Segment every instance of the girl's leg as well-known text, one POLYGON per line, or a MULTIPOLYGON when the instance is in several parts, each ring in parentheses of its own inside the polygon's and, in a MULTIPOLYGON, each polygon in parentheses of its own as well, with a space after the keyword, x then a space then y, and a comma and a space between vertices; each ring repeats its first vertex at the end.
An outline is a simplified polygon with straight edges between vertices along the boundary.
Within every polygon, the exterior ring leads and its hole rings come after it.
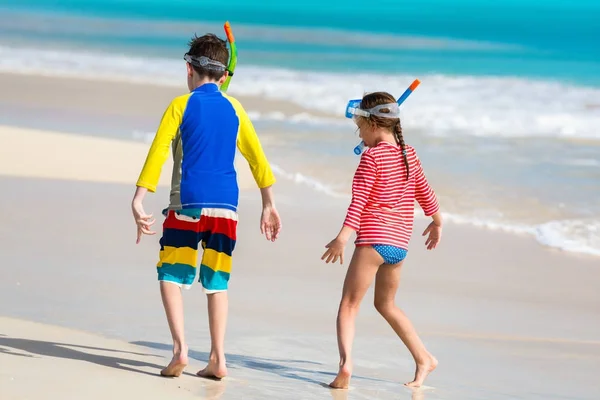
POLYGON ((378 311, 386 320, 407 347, 414 359, 416 364, 416 370, 414 380, 405 384, 410 387, 417 387, 421 386, 427 375, 435 369, 438 362, 426 349, 416 332, 411 322, 403 312, 395 304, 395 297, 399 284, 402 263, 394 265, 384 264, 377 273, 375 287, 375 307, 378 311))
POLYGON ((349 383, 352 371, 352 366, 351 353, 355 330, 355 320, 362 300, 365 294, 372 282, 379 266, 383 262, 381 257, 371 246, 357 246, 355 250, 346 275, 343 288, 342 298, 339 307, 337 319, 337 337, 340 356, 340 368, 337 376, 329 386, 333 388, 342 389, 348 388, 349 383))
POLYGON ((168 366, 161 371, 161 375, 166 376, 180 376, 182 372, 188 363, 188 350, 184 336, 184 312, 182 295, 181 290, 177 285, 164 281, 160 281, 160 291, 167 318, 173 341, 173 357, 168 366))

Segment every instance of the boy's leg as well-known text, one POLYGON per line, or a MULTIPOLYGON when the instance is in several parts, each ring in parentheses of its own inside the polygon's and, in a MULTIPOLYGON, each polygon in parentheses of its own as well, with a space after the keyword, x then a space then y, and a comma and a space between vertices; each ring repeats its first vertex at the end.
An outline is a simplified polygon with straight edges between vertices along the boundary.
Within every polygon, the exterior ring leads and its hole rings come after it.
POLYGON ((340 367, 337 377, 328 386, 339 389, 344 389, 348 388, 349 383, 352 372, 352 364, 351 353, 355 330, 355 320, 359 310, 360 304, 365 294, 372 282, 382 261, 381 256, 370 246, 357 246, 355 250, 346 275, 343 288, 342 298, 339 307, 337 319, 337 337, 340 356, 340 367))
POLYGON ((206 378, 221 379, 227 375, 226 360, 224 350, 224 343, 228 311, 228 295, 226 291, 215 293, 207 294, 209 321, 209 325, 211 340, 211 346, 208 365, 203 369, 198 371, 197 375, 206 378))
POLYGON ((161 371, 161 375, 166 376, 179 376, 188 363, 188 349, 185 341, 184 332, 184 315, 183 300, 181 290, 178 286, 166 281, 161 281, 160 286, 161 296, 166 314, 173 342, 173 357, 168 366, 161 371))
POLYGON ((167 367, 160 372, 162 376, 180 376, 188 361, 188 349, 185 341, 184 328, 184 311, 181 287, 189 288, 195 280, 199 229, 200 210, 183 210, 181 211, 168 211, 163 227, 163 235, 160 240, 161 249, 159 262, 157 266, 158 279, 160 283, 160 292, 173 341, 173 358, 167 367))
POLYGON ((232 210, 213 208, 211 209, 203 209, 201 225, 204 233, 203 244, 204 250, 201 263, 199 279, 207 295, 210 333, 211 337, 211 348, 208 365, 196 374, 203 377, 220 379, 227 375, 226 362, 224 348, 224 344, 228 312, 228 297, 227 293, 232 264, 232 255, 235 247, 237 235, 237 213, 232 210))
POLYGON ((411 322, 400 308, 395 305, 395 296, 399 285, 402 262, 398 264, 382 266, 377 273, 375 287, 375 307, 382 316, 383 316, 410 351, 416 363, 416 370, 414 380, 406 384, 408 387, 417 387, 421 386, 427 375, 435 369, 437 365, 437 360, 426 349, 411 322))

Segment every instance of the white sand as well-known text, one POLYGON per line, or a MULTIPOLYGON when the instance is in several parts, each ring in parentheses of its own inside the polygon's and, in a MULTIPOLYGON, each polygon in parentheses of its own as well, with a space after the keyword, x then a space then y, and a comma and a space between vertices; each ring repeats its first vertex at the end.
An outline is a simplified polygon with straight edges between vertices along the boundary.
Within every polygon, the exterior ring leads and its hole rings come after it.
POLYGON ((15 319, 0 317, 0 396, 4 400, 55 399, 76 399, 105 400, 110 398, 123 399, 130 398, 157 399, 177 398, 185 399, 210 398, 223 391, 223 384, 214 383, 185 375, 176 380, 157 377, 156 368, 168 361, 144 348, 89 333, 15 319))
MULTIPOLYGON (((149 149, 148 144, 46 131, 0 125, 0 159, 0 175, 24 177, 30 177, 97 182, 124 183, 135 185, 149 149)), ((242 157, 238 157, 236 165, 239 174, 238 179, 241 188, 252 187, 254 182, 247 164, 242 157)), ((160 185, 169 187, 172 170, 171 155, 166 162, 161 175, 160 185)))

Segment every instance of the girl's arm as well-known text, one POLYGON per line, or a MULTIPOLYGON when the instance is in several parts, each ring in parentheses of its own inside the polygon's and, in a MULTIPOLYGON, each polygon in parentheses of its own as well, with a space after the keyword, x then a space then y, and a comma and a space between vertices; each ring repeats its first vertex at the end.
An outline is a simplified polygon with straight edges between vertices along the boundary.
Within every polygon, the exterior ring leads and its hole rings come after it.
POLYGON ((441 216, 439 212, 440 206, 436 194, 430 186, 424 173, 420 160, 415 153, 416 160, 415 183, 415 198, 424 212, 425 216, 430 216, 441 225, 441 216))
POLYGON ((441 212, 442 211, 438 211, 432 215, 431 216, 433 220, 433 222, 436 226, 441 227, 443 223, 441 212))
POLYGON ((425 245, 428 250, 432 250, 436 248, 441 239, 442 227, 442 218, 439 204, 437 197, 427 181, 420 161, 417 156, 416 161, 417 170, 415 177, 415 198, 423 210, 425 215, 432 217, 433 220, 425 230, 422 235, 427 237, 425 245))
POLYGON ((360 219, 364 208, 369 198, 377 173, 377 165, 372 155, 368 153, 363 153, 355 174, 352 187, 352 200, 342 227, 336 238, 326 245, 327 249, 321 258, 327 263, 331 262, 335 263, 339 259, 341 264, 343 264, 343 255, 345 246, 353 232, 359 230, 360 226, 360 219))

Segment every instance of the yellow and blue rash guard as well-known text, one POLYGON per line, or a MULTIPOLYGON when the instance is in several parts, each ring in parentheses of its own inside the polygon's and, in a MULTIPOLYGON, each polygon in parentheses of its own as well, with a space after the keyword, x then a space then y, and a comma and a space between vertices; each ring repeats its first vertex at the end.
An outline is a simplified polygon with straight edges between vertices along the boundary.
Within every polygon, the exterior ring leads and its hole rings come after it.
POLYGON ((273 184, 275 179, 252 123, 239 101, 221 92, 215 83, 207 83, 197 88, 188 94, 175 98, 165 111, 136 185, 155 192, 162 168, 172 147, 174 166, 171 184, 170 209, 193 208, 224 208, 237 211, 239 191, 234 163, 236 147, 247 160, 258 187, 263 188, 273 184))

